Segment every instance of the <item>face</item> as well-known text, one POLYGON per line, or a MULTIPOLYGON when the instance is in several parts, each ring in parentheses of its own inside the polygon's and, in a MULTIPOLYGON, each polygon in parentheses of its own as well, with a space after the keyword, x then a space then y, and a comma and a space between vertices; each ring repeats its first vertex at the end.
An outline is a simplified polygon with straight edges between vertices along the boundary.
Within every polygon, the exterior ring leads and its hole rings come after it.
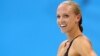
POLYGON ((62 4, 58 6, 57 13, 57 22, 59 26, 60 27, 62 32, 66 32, 65 33, 70 31, 76 27, 76 22, 78 22, 78 19, 76 18, 78 18, 76 14, 75 14, 73 10, 73 6, 72 5, 62 4))

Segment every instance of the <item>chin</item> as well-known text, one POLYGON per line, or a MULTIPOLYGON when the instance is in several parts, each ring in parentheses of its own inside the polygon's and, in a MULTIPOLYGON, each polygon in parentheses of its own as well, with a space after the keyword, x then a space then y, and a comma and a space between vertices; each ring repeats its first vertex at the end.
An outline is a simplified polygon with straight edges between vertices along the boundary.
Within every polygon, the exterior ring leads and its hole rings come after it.
POLYGON ((72 29, 65 29, 67 30, 61 29, 61 32, 66 33, 71 32, 72 29))
POLYGON ((67 33, 69 31, 67 30, 61 30, 62 33, 67 33))

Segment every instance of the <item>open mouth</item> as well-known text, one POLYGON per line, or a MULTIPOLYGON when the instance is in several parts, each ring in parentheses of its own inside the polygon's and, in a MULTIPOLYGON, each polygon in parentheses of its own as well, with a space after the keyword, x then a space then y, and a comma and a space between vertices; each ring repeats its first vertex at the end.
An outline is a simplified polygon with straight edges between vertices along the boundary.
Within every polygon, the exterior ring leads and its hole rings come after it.
POLYGON ((67 25, 60 25, 61 28, 67 27, 67 25))

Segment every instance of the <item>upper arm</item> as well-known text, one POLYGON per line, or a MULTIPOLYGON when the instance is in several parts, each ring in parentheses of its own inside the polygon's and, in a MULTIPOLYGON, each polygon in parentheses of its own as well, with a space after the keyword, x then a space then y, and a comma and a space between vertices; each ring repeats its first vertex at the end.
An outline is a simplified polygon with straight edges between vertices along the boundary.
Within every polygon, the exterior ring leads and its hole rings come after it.
POLYGON ((74 43, 76 47, 78 53, 82 56, 96 56, 95 53, 92 48, 91 44, 88 39, 87 39, 83 37, 83 38, 76 39, 74 43))

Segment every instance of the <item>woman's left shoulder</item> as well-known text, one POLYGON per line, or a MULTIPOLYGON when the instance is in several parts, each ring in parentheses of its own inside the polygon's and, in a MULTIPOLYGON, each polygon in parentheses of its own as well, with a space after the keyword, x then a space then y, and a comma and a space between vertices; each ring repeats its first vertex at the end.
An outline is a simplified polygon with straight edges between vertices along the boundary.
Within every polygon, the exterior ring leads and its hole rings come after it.
POLYGON ((74 40, 74 44, 75 43, 82 45, 91 45, 91 43, 89 39, 87 39, 89 38, 84 35, 83 35, 79 37, 74 40))
POLYGON ((82 36, 81 36, 75 39, 75 41, 73 43, 73 47, 75 47, 75 48, 79 54, 81 54, 83 56, 96 56, 96 55, 92 47, 91 43, 88 38, 84 35, 82 36), (80 51, 81 51, 81 52, 80 53, 80 51))

